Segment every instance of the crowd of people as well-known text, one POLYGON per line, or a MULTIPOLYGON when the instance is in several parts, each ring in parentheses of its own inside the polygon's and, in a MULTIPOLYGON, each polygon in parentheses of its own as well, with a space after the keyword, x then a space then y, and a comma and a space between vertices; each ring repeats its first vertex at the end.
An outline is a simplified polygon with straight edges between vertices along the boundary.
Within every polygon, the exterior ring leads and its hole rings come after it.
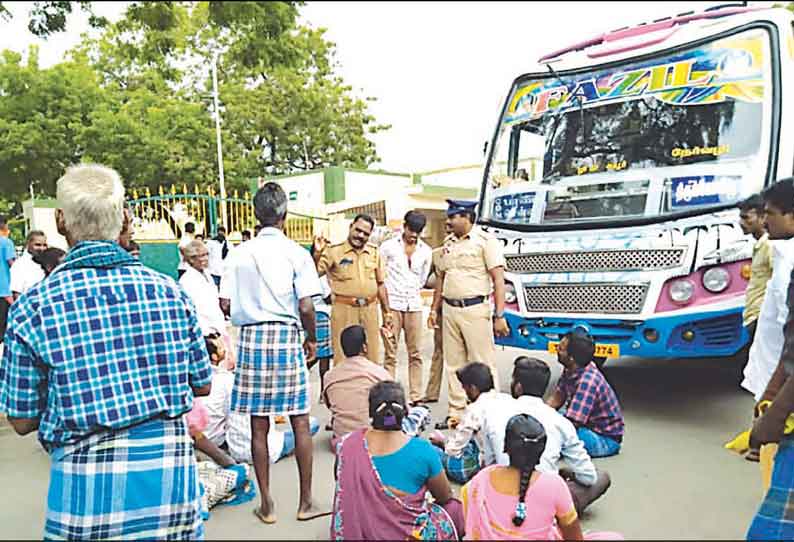
MULTIPOLYGON (((406 213, 402 230, 378 246, 369 242, 376 223, 366 214, 353 218, 346 241, 333 245, 319 237, 308 251, 284 235, 288 197, 277 183, 266 183, 252 201, 259 226, 253 237, 233 248, 220 227, 213 239, 197 238, 193 223, 183 228, 178 282, 144 266, 136 256, 122 182, 114 170, 95 164, 70 167, 57 184, 56 226, 69 245, 69 252, 49 248, 43 232, 31 232, 19 259, 0 220, 0 305, 4 340, 0 379, 0 408, 19 435, 36 432, 52 460, 44 530, 46 538, 201 538, 210 508, 221 503, 243 503, 260 496, 253 514, 266 525, 277 522, 277 505, 270 487, 270 464, 294 453, 300 492, 296 517, 300 522, 328 516, 332 539, 616 539, 620 533, 583 533, 577 517, 611 486, 610 476, 593 461, 620 453, 626 428, 617 395, 594 362, 595 341, 585 328, 575 327, 561 338, 556 354, 563 373, 552 389, 549 364, 524 355, 514 360, 508 389, 502 391, 495 365, 494 337, 507 334, 502 244, 475 224, 475 203, 448 199, 446 239, 434 250, 421 239, 427 218, 415 210, 406 213), (313 492, 313 438, 321 429, 313 417, 309 370, 320 368, 320 398, 330 412, 329 439, 336 457, 333 505, 324 507, 313 492), (449 402, 445 417, 431 429, 431 409, 446 374, 449 402), (435 347, 426 387, 420 340, 426 327, 433 329, 435 347), (403 336, 408 356, 408 393, 397 380, 397 347, 403 336), (422 289, 435 289, 427 322, 423 322, 422 289), (90 498, 101 490, 107 499, 90 498)), ((742 228, 755 239, 744 320, 751 343, 743 384, 757 399, 745 457, 760 461, 770 487, 748 534, 748 538, 794 538, 787 506, 794 487, 794 442, 783 436, 794 405, 794 344, 791 277, 794 272, 794 179, 784 179, 740 205, 742 228)))
POLYGON ((582 537, 576 515, 609 488, 609 475, 596 469, 590 457, 618 453, 623 433, 622 415, 614 393, 595 367, 593 338, 578 328, 562 339, 558 353, 566 374, 547 404, 542 400, 551 377, 547 364, 530 358, 516 359, 509 393, 500 392, 494 362, 494 337, 508 333, 504 312, 504 261, 500 242, 475 225, 474 203, 449 200, 446 240, 434 251, 421 238, 427 218, 416 210, 406 214, 402 231, 377 247, 369 242, 375 223, 367 214, 353 219, 346 241, 333 245, 318 237, 309 251, 284 236, 288 197, 277 183, 268 183, 254 195, 257 234, 233 248, 220 227, 212 240, 197 237, 195 224, 184 225, 177 282, 144 266, 131 235, 131 211, 125 204, 123 184, 115 170, 91 164, 70 167, 57 184, 56 226, 69 245, 68 253, 47 247, 43 232, 30 232, 22 257, 17 260, 4 223, 0 224, 0 298, 8 314, 0 373, 0 408, 19 435, 35 432, 52 459, 44 532, 46 538, 201 538, 210 507, 223 503, 244 503, 260 495, 254 513, 264 524, 278 521, 270 485, 270 464, 290 454, 296 455, 300 495, 296 519, 306 521, 330 515, 330 537, 353 539, 447 539, 501 537, 582 537), (309 369, 321 366, 321 400, 331 413, 330 440, 336 459, 334 506, 323 506, 313 495, 313 437, 321 428, 311 412, 309 369), (423 388, 421 289, 436 286, 427 325, 434 330, 435 345, 429 385, 423 388), (443 374, 447 375, 449 410, 430 435, 430 403, 438 401, 443 374), (404 338, 408 354, 408 397, 396 377, 398 342, 404 338), (457 498, 448 480, 465 485, 457 498), (71 492, 76 483, 87 489, 78 496, 71 492), (89 498, 100 490, 108 499, 89 498))
POLYGON ((752 196, 739 204, 742 231, 755 239, 752 255, 743 319, 749 346, 742 387, 754 394, 755 404, 752 414, 752 429, 726 446, 745 453, 746 460, 760 463, 762 484, 765 496, 748 530, 747 539, 794 539, 794 521, 788 511, 790 500, 794 494, 794 441, 790 437, 792 429, 786 420, 794 409, 794 379, 787 378, 794 370, 794 245, 794 178, 785 178, 771 185, 760 194, 752 196))

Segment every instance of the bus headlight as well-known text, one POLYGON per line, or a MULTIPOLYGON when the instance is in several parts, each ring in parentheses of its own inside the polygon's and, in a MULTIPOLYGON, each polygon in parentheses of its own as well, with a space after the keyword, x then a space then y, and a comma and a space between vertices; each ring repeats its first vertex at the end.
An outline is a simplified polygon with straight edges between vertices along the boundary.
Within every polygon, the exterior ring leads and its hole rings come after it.
POLYGON ((691 280, 685 279, 677 280, 671 283, 669 289, 669 298, 675 303, 684 304, 690 301, 694 293, 695 287, 691 280))
POLYGON ((704 272, 702 279, 702 282, 705 289, 712 293, 719 293, 725 290, 729 286, 731 279, 730 275, 727 270, 721 267, 713 267, 704 272))
POLYGON ((517 292, 515 287, 511 281, 505 281, 505 308, 513 311, 518 312, 519 309, 518 304, 517 292))
POLYGON ((505 303, 510 305, 517 304, 517 295, 516 290, 513 284, 509 282, 505 282, 505 303))

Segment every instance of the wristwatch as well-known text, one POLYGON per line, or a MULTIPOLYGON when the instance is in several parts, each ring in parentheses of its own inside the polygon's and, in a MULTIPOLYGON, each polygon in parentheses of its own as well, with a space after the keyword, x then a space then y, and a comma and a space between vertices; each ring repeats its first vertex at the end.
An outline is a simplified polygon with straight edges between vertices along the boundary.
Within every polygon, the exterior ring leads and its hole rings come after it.
POLYGON ((504 313, 496 313, 496 311, 493 315, 493 319, 503 319, 504 317, 504 313))

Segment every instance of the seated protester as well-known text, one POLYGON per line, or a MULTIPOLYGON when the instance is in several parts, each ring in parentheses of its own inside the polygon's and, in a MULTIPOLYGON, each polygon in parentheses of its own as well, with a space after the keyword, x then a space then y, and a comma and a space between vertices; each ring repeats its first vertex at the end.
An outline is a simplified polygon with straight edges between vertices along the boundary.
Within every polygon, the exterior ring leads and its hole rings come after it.
POLYGON ((624 433, 624 422, 620 406, 616 394, 592 360, 595 350, 593 338, 584 330, 578 328, 564 335, 558 346, 558 361, 565 367, 554 393, 547 402, 552 408, 559 409, 564 406, 563 414, 577 427, 577 433, 591 457, 605 457, 617 454, 620 450, 624 433))
POLYGON ((392 380, 391 376, 382 366, 367 359, 366 333, 364 328, 358 324, 343 329, 340 340, 345 357, 344 361, 325 374, 323 393, 323 400, 331 412, 331 424, 333 432, 331 443, 332 452, 335 448, 340 438, 353 431, 369 425, 368 397, 369 389, 376 383, 392 380))
POLYGON ((460 502, 454 499, 440 460, 432 445, 423 439, 406 435, 400 428, 408 410, 404 392, 399 383, 388 381, 375 384, 368 392, 368 411, 372 421, 371 427, 360 428, 345 436, 338 445, 336 463, 336 487, 330 531, 330 540, 457 540, 462 527, 460 502), (429 503, 424 496, 428 490, 436 502, 429 503))
MULTIPOLYGON (((539 360, 522 356, 515 359, 511 388, 512 394, 516 399, 516 413, 526 414, 536 419, 543 425, 546 435, 546 446, 537 468, 541 471, 555 474, 559 472, 569 486, 577 512, 581 514, 584 509, 606 492, 611 483, 608 473, 596 469, 572 423, 557 411, 543 402, 543 396, 550 380, 550 370, 547 364, 539 360), (558 467, 560 459, 564 459, 569 468, 562 471, 558 467)), ((498 464, 509 465, 509 456, 503 452, 498 455, 498 464)), ((502 430, 497 449, 503 450, 504 428, 502 430)))
POLYGON ((256 489, 251 478, 251 467, 239 464, 221 448, 204 434, 209 420, 209 415, 200 398, 195 397, 192 410, 186 416, 189 433, 196 449, 208 457, 211 461, 197 461, 197 472, 199 480, 201 497, 201 513, 204 520, 209 519, 209 511, 218 504, 240 504, 252 500, 256 495, 256 489))
MULTIPOLYGON (((203 451, 221 466, 228 466, 239 462, 252 464, 251 451, 251 430, 250 419, 248 415, 237 414, 230 412, 231 394, 234 383, 234 373, 225 366, 227 359, 226 343, 219 334, 215 333, 205 337, 213 373, 210 395, 199 399, 207 419, 201 432, 207 442, 197 442, 197 449, 203 451), (228 455, 220 448, 225 443, 230 453, 228 455)), ((291 431, 278 431, 274 429, 268 433, 268 443, 272 463, 294 452, 294 437, 291 431)), ((312 436, 318 431, 319 426, 316 418, 310 418, 312 436)))
POLYGON ((231 395, 234 383, 234 373, 228 366, 230 354, 223 336, 218 333, 212 333, 204 337, 210 357, 212 372, 212 382, 210 394, 200 399, 208 413, 209 419, 207 427, 203 432, 206 437, 220 447, 225 442, 229 424, 229 416, 231 401, 231 395))
MULTIPOLYGON (((252 434, 250 416, 245 414, 230 412, 226 441, 230 454, 236 461, 253 464, 251 448, 252 434)), ((295 449, 295 439, 294 434, 288 424, 284 431, 276 429, 274 416, 270 418, 271 428, 267 436, 268 448, 270 463, 274 463, 293 453, 295 449)), ((319 430, 319 423, 316 417, 310 417, 310 432, 313 437, 319 430)))
POLYGON ((515 401, 510 395, 495 391, 492 373, 488 365, 477 362, 472 362, 457 370, 455 374, 462 385, 469 402, 459 423, 450 437, 445 440, 439 432, 430 438, 431 442, 440 448, 439 453, 448 477, 457 483, 465 483, 480 470, 482 464, 488 465, 496 463, 497 455, 503 449, 491 447, 492 440, 486 437, 490 427, 501 425, 500 431, 504 432, 504 425, 511 415, 515 413, 515 401))
POLYGON ((193 439, 195 447, 207 455, 216 463, 225 469, 238 463, 220 447, 224 443, 223 433, 218 432, 225 432, 225 424, 226 418, 224 405, 228 403, 234 376, 221 368, 220 364, 225 358, 225 346, 219 335, 204 336, 210 360, 212 371, 212 377, 210 395, 205 397, 194 397, 192 410, 186 414, 190 435, 193 439), (209 437, 211 425, 214 439, 209 437), (213 413, 209 410, 208 405, 212 405, 213 413))
MULTIPOLYGON (((343 330, 340 340, 346 359, 326 374, 323 395, 324 402, 331 411, 333 436, 330 447, 335 452, 337 443, 345 435, 355 430, 367 427, 369 423, 368 394, 370 387, 377 383, 392 380, 391 375, 381 366, 367 359, 366 334, 364 328, 359 325, 353 325, 343 330)), ((430 422, 430 411, 426 406, 418 405, 409 410, 403 421, 403 430, 407 435, 415 436, 422 432, 430 422)))
POLYGON ((536 419, 525 414, 518 414, 508 421, 504 435, 505 451, 509 457, 509 466, 494 465, 482 469, 461 491, 465 523, 465 540, 607 540, 624 539, 619 533, 595 533, 583 535, 577 513, 567 485, 559 475, 541 471, 537 469, 544 451, 547 438, 543 425, 536 419))

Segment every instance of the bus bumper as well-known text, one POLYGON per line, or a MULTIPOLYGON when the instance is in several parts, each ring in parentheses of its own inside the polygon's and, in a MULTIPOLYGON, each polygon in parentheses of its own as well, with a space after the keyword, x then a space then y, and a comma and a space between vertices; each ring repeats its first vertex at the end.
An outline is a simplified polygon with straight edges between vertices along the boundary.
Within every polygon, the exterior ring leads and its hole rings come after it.
POLYGON ((496 344, 531 350, 549 351, 550 343, 558 342, 565 333, 578 326, 583 326, 594 338, 597 345, 617 346, 620 356, 631 356, 651 358, 682 357, 688 358, 732 356, 744 347, 750 338, 742 323, 742 307, 732 309, 713 312, 700 312, 681 315, 653 317, 645 320, 580 318, 562 317, 524 317, 518 313, 507 311, 505 315, 510 328, 510 336, 496 339, 496 344))

